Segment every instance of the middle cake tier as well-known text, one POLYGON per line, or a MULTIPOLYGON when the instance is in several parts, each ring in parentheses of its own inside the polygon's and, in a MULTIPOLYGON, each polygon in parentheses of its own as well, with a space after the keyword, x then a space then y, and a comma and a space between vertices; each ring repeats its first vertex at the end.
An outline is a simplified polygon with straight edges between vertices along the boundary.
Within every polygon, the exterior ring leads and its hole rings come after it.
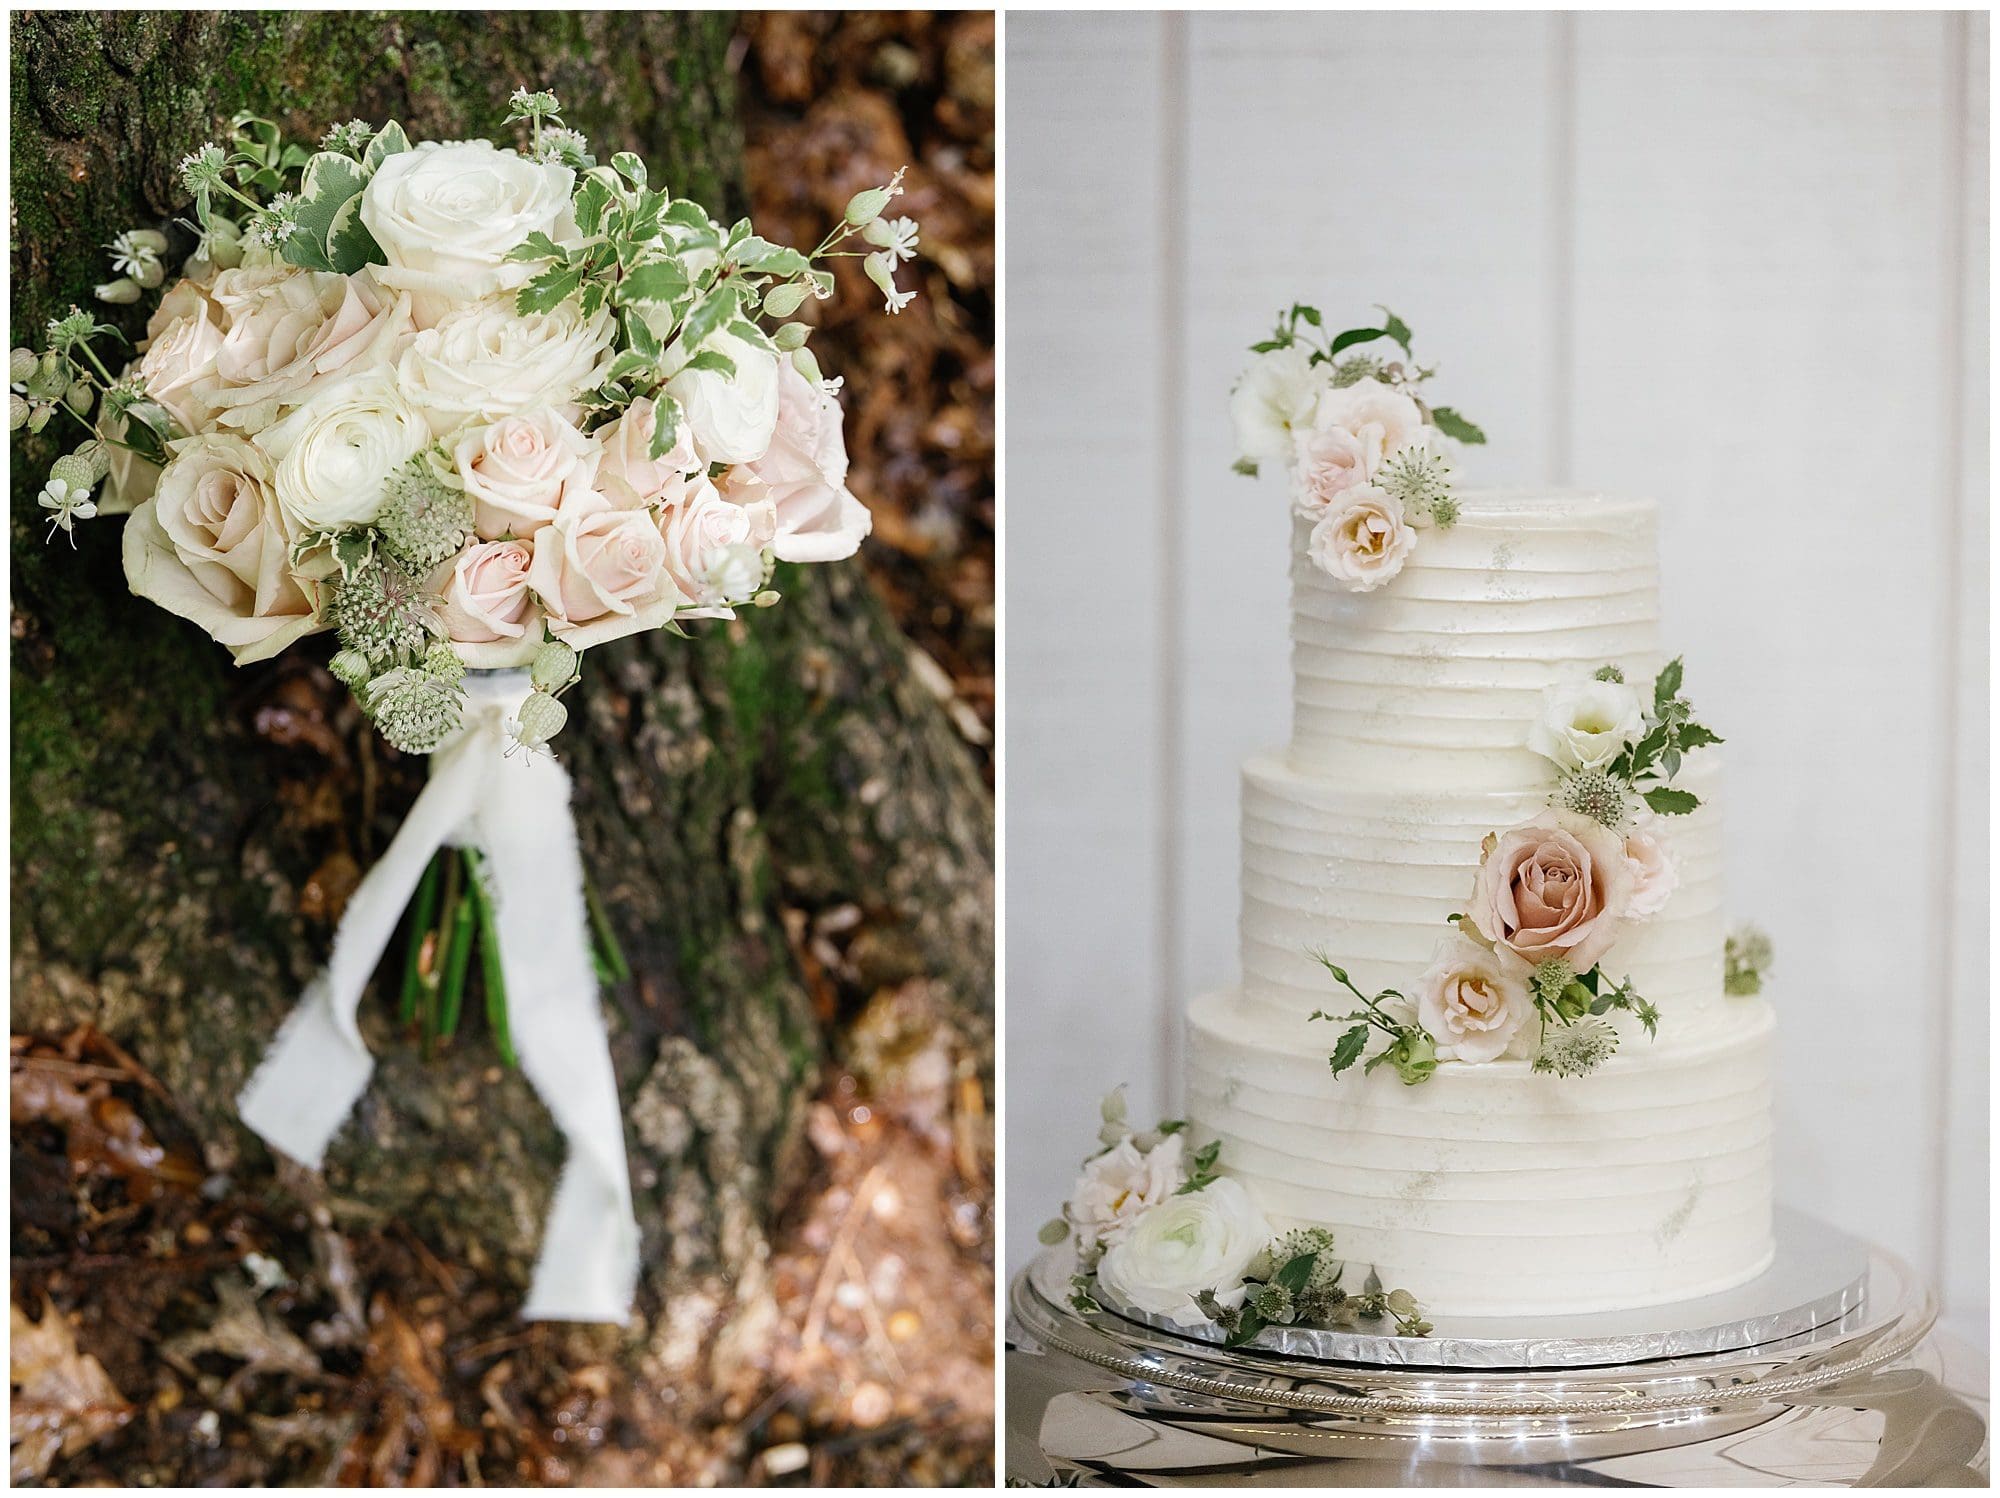
MULTIPOLYGON (((1243 1003, 1295 1019, 1345 999, 1313 954, 1323 951, 1368 992, 1391 987, 1407 992, 1451 931, 1447 918, 1466 909, 1485 838, 1547 810, 1548 790, 1418 790, 1357 785, 1297 770, 1281 752, 1249 759, 1242 776, 1241 970, 1243 1003)), ((1676 784, 1694 792, 1703 804, 1690 815, 1656 819, 1655 827, 1676 870, 1678 886, 1659 914, 1626 929, 1606 967, 1612 978, 1629 977, 1666 1018, 1692 1018, 1721 1002, 1724 954, 1720 769, 1712 750, 1691 757, 1676 784)))

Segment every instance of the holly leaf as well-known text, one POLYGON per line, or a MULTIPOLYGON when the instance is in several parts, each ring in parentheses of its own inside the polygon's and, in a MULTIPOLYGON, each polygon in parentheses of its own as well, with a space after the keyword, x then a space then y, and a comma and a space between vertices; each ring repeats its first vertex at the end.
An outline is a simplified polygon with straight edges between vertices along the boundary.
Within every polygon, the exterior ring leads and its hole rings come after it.
POLYGON ((363 165, 370 175, 390 156, 411 150, 411 144, 402 126, 394 120, 390 120, 372 137, 363 157, 363 165))
POLYGON ((1699 799, 1690 792, 1672 787, 1660 786, 1647 789, 1641 795, 1653 812, 1663 815, 1683 815, 1693 812, 1700 804, 1699 799))
POLYGON ((548 234, 538 231, 530 234, 523 243, 510 250, 504 258, 509 262, 528 262, 547 259, 566 261, 568 257, 564 248, 554 242, 548 234))
POLYGON ((1449 407, 1434 407, 1431 411, 1433 421, 1445 435, 1468 445, 1480 445, 1487 441, 1482 430, 1449 407))
POLYGON ((702 370, 718 374, 726 378, 732 378, 736 372, 736 364, 728 356, 716 350, 702 350, 693 356, 682 368, 692 370, 702 370))
POLYGON ((1724 738, 1702 725, 1690 722, 1680 727, 1677 737, 1679 745, 1684 751, 1725 742, 1724 738))
POLYGON ((1332 1074, 1337 1077, 1359 1059, 1369 1037, 1369 1027, 1365 1022, 1354 1026, 1342 1034, 1329 1061, 1332 1074))

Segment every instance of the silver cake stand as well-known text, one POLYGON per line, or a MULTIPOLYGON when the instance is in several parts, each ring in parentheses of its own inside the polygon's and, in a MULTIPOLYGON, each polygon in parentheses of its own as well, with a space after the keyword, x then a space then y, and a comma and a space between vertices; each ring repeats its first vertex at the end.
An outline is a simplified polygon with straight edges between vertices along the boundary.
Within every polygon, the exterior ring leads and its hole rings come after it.
POLYGON ((1775 1262, 1759 1279, 1726 1294, 1634 1311, 1528 1321, 1440 1317, 1428 1338, 1273 1327, 1247 1346, 1226 1350, 1212 1331, 1191 1332, 1123 1307, 1082 1314, 1067 1304, 1072 1255, 1050 1249, 1013 1281, 1009 1323, 1006 1460, 1010 1481, 1032 1485, 1603 1486, 1984 1485, 1988 1463, 1984 1360, 1950 1356, 1930 1335, 1937 1311, 1932 1296, 1901 1261, 1804 1215, 1780 1211, 1775 1262))

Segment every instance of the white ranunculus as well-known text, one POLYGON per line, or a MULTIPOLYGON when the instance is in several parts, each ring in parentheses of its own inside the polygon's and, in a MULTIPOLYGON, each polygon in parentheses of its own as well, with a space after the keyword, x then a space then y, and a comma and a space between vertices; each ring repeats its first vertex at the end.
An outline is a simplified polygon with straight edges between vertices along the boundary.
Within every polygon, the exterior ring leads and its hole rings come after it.
POLYGON ((1611 763, 1624 748, 1640 739, 1644 731, 1643 712, 1638 694, 1626 683, 1593 679, 1560 685, 1547 692, 1541 709, 1528 734, 1528 747, 1566 770, 1601 769, 1611 763))
POLYGON ((508 253, 538 231, 563 244, 576 238, 570 202, 576 178, 569 167, 534 162, 484 141, 424 143, 386 158, 363 189, 359 214, 363 224, 381 247, 388 263, 375 271, 383 283, 410 292, 418 326, 430 327, 452 307, 522 286, 542 266, 505 260, 508 253))
POLYGON ((779 560, 807 563, 843 560, 854 555, 873 526, 869 510, 845 486, 848 464, 843 435, 843 412, 835 393, 797 371, 788 360, 780 363, 778 417, 768 448, 758 460, 732 469, 721 480, 722 491, 743 505, 768 501, 775 515, 776 535, 772 550, 779 560))
POLYGON ((1295 345, 1266 352, 1255 359, 1231 393, 1230 410, 1240 455, 1257 463, 1286 461, 1293 453, 1293 429, 1307 425, 1327 376, 1310 364, 1307 352, 1295 345))
POLYGON ((1178 1132, 1169 1135, 1149 1151, 1141 1152, 1130 1136, 1086 1162, 1065 1206, 1066 1217, 1085 1253, 1098 1251, 1123 1240, 1141 1213, 1171 1197, 1186 1180, 1183 1135, 1178 1132))
POLYGON ((685 367, 666 383, 666 391, 679 401, 695 451, 703 463, 745 464, 761 459, 769 449, 778 420, 780 395, 778 356, 725 332, 711 335, 701 347, 724 355, 736 366, 733 375, 685 367))
POLYGON ((1173 1195, 1139 1214, 1120 1241, 1108 1248, 1097 1270, 1100 1283, 1115 1299, 1186 1326, 1199 1325, 1208 1319, 1194 1298, 1203 1291, 1211 1291, 1225 1308, 1240 1305, 1244 1295, 1243 1276, 1271 1239, 1271 1227, 1239 1182, 1221 1178, 1199 1192, 1173 1195))
POLYGON ((1416 996, 1418 1022, 1434 1038, 1438 1060, 1477 1063, 1495 1060, 1526 1036, 1526 1027, 1534 1012, 1525 977, 1485 946, 1460 933, 1441 941, 1431 966, 1417 979, 1416 996))
POLYGON ((233 270, 218 276, 213 296, 223 311, 227 328, 217 360, 218 389, 210 396, 220 425, 255 434, 332 379, 390 364, 414 332, 407 297, 383 290, 366 269, 352 276, 296 270, 286 276, 233 270), (239 290, 239 278, 256 278, 239 290))
POLYGON ((404 396, 391 370, 376 368, 327 384, 305 403, 253 439, 274 461, 277 496, 290 522, 301 532, 370 524, 381 510, 387 478, 430 443, 430 433, 422 415, 404 396))
POLYGON ((138 505, 125 524, 124 561, 132 592, 202 626, 242 664, 267 658, 318 627, 315 602, 289 569, 289 552, 294 535, 275 497, 271 461, 256 445, 240 437, 209 434, 176 441, 153 497, 138 505))
POLYGON ((520 316, 508 295, 461 306, 415 337, 401 357, 398 376, 411 401, 423 410, 436 436, 446 437, 468 425, 490 423, 511 415, 552 407, 565 413, 577 398, 601 384, 616 327, 608 307, 584 320, 574 299, 547 314, 520 316))

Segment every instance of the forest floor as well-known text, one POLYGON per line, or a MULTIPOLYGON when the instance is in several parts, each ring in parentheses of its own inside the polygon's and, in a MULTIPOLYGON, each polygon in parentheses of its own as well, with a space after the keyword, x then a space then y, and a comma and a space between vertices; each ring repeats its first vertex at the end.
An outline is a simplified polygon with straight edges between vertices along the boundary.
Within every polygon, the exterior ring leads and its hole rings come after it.
MULTIPOLYGON (((921 1034, 922 992, 830 997, 822 1013, 862 1015, 831 1047, 842 1058, 809 1116, 813 1168, 778 1220, 771 1264, 779 1314, 736 1378, 695 1410, 621 1358, 618 1330, 519 1322, 518 1291, 448 1262, 399 1224, 340 1231, 302 1195, 212 1172, 174 1100, 139 1060, 96 1031, 12 1037, 12 1480, 59 1485, 977 1484, 992 1481, 994 1240, 990 1077, 966 1076, 921 1034)), ((912 166, 902 210, 922 223, 921 296, 887 340, 876 294, 857 274, 820 308, 819 357, 846 375, 851 484, 876 515, 866 562, 991 778, 994 719, 994 29, 990 15, 764 14, 748 18, 740 55, 743 117, 755 218, 768 238, 811 242, 883 164, 912 166)))

